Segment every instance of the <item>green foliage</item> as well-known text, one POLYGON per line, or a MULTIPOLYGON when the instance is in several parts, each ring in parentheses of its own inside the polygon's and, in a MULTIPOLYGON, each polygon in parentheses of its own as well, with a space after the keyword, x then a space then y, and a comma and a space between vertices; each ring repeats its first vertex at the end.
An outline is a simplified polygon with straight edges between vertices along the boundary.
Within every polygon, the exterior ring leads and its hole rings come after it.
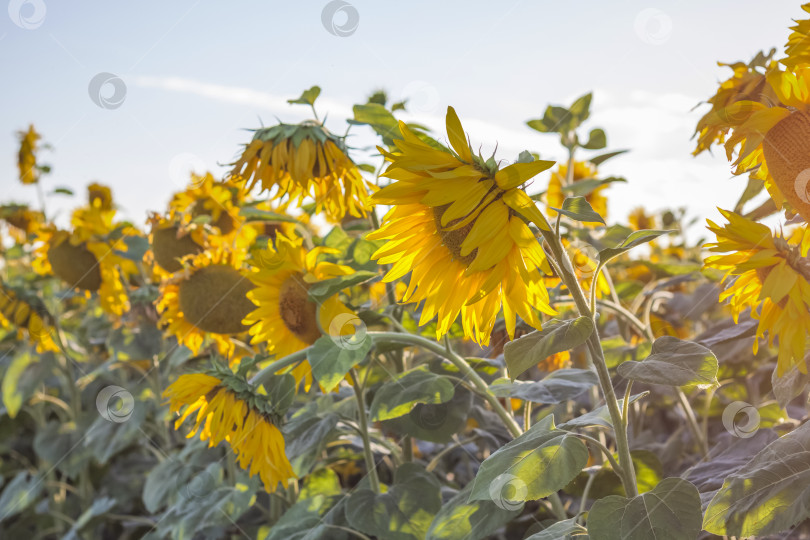
POLYGON ((584 343, 594 330, 593 321, 588 317, 581 316, 577 318, 560 321, 553 320, 545 324, 542 330, 533 332, 504 345, 504 356, 509 374, 513 380, 528 369, 554 354, 574 348, 584 343))

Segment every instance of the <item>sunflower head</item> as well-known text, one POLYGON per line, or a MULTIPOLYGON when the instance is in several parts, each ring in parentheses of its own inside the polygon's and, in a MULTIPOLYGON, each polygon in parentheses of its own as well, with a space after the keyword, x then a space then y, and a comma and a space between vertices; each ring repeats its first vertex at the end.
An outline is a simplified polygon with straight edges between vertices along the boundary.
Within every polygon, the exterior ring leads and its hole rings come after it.
POLYGON ((39 298, 24 290, 13 288, 0 282, 0 327, 11 326, 15 327, 21 338, 26 332, 31 343, 35 345, 38 352, 57 351, 58 347, 55 341, 56 331, 53 325, 53 319, 39 298))
POLYGON ((180 271, 183 267, 181 260, 186 256, 199 254, 204 248, 204 237, 200 229, 185 227, 180 224, 176 224, 157 215, 153 215, 150 219, 152 227, 150 236, 151 252, 154 261, 164 270, 169 273, 180 271))
POLYGON ((72 244, 70 235, 65 231, 59 231, 52 236, 47 249, 47 259, 54 274, 72 287, 88 291, 97 291, 101 288, 102 278, 98 259, 87 247, 86 243, 72 244))
POLYGON ((19 180, 24 184, 33 184, 38 182, 40 175, 40 170, 37 161, 38 142, 41 137, 36 131, 33 125, 30 125, 28 131, 17 132, 20 145, 18 153, 18 160, 19 180))
POLYGON ((186 190, 175 194, 169 204, 169 219, 186 224, 203 216, 207 216, 210 226, 215 227, 224 237, 231 234, 240 227, 239 207, 244 201, 244 193, 237 184, 229 181, 216 181, 210 172, 203 175, 192 174, 192 178, 186 190))
POLYGON ((113 199, 111 189, 107 186, 97 183, 92 183, 87 187, 88 195, 88 203, 91 207, 98 208, 102 210, 113 210, 113 199))
POLYGON ((242 266, 243 257, 240 253, 223 248, 214 248, 183 259, 184 270, 163 281, 160 287, 160 297, 156 302, 161 315, 161 323, 169 334, 175 335, 180 342, 197 354, 206 337, 211 337, 221 354, 233 354, 235 347, 229 336, 245 332, 248 328, 241 321, 255 307, 247 297, 247 293, 254 287, 242 266))
POLYGON ((259 184, 262 190, 271 191, 273 199, 301 200, 307 197, 314 198, 317 212, 323 212, 330 221, 338 222, 347 214, 358 217, 364 216, 370 207, 369 192, 372 186, 364 181, 357 167, 349 157, 344 138, 334 135, 321 124, 313 121, 306 121, 296 125, 282 124, 256 130, 253 139, 246 147, 239 159, 233 164, 232 177, 247 182, 247 191, 259 184))
POLYGON ((655 216, 651 214, 647 214, 645 208, 640 206, 631 211, 628 217, 629 223, 632 229, 636 231, 648 229, 655 229, 657 225, 655 216))
MULTIPOLYGON (((795 364, 804 374, 808 371, 804 361, 806 347, 806 336, 810 334, 810 264, 807 257, 810 250, 810 231, 805 225, 789 236, 773 235, 768 227, 732 212, 720 210, 729 223, 721 227, 709 220, 709 228, 716 236, 718 242, 706 245, 715 254, 705 259, 705 266, 726 272, 727 286, 719 298, 729 301, 735 321, 741 312, 750 307, 752 317, 758 320, 757 337, 768 337, 771 344, 778 338, 779 345, 777 375, 781 376, 795 364)), ((755 352, 758 344, 755 340, 754 346, 755 352)))
POLYGON ((385 217, 381 228, 367 235, 367 239, 388 241, 372 255, 380 264, 393 264, 384 279, 391 282, 410 273, 410 282, 402 300, 406 302, 423 302, 420 325, 438 316, 437 337, 445 334, 460 313, 465 334, 480 344, 487 344, 501 306, 509 335, 513 336, 517 315, 537 329, 541 323, 537 310, 553 314, 540 274, 551 272, 545 255, 528 224, 549 230, 548 222, 520 186, 554 163, 546 161, 517 163, 501 168, 495 160, 475 155, 455 111, 450 106, 447 116, 447 134, 452 149, 424 140, 400 121, 402 138, 394 141, 397 150, 391 153, 379 148, 390 164, 383 175, 394 181, 372 197, 377 202, 394 206, 385 217))
POLYGON ((26 205, 9 204, 0 206, 0 217, 8 226, 11 236, 19 243, 25 242, 28 237, 36 232, 39 227, 46 221, 42 212, 32 210, 26 205))
POLYGON ((187 438, 199 435, 200 440, 209 441, 210 448, 227 441, 236 455, 238 464, 250 474, 259 476, 268 492, 275 492, 280 482, 283 486, 296 477, 285 453, 285 442, 278 427, 284 410, 279 410, 276 404, 289 401, 289 397, 278 393, 294 395, 291 381, 271 388, 272 395, 262 387, 254 387, 242 376, 220 368, 210 374, 200 373, 182 375, 166 389, 163 396, 169 400, 171 413, 182 413, 175 423, 176 430, 191 416, 195 419, 187 438))

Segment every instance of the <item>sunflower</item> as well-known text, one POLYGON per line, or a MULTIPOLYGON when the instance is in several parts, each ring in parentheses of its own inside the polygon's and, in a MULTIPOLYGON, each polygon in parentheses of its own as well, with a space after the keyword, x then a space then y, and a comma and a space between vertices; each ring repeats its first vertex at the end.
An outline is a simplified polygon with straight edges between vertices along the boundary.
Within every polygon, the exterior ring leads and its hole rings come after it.
POLYGON ((88 202, 90 206, 104 210, 113 210, 113 199, 111 189, 107 186, 97 183, 92 183, 87 187, 88 193, 88 202))
POLYGON ((160 314, 160 323, 168 334, 173 335, 196 355, 207 337, 211 338, 220 354, 232 357, 236 351, 236 345, 230 337, 246 332, 248 328, 241 321, 255 307, 246 295, 254 287, 242 265, 244 257, 241 251, 233 251, 220 246, 183 258, 184 269, 164 280, 160 286, 160 296, 155 303, 160 314))
POLYGON ((44 222, 45 218, 42 212, 31 210, 27 205, 9 204, 0 206, 0 217, 7 225, 9 234, 16 242, 21 244, 25 242, 29 236, 34 234, 37 230, 44 222))
POLYGON ((117 318, 129 310, 130 304, 124 282, 139 273, 135 262, 123 255, 127 248, 123 237, 139 235, 138 231, 129 225, 114 222, 115 210, 103 210, 95 205, 76 209, 71 217, 72 230, 61 230, 52 225, 46 225, 38 228, 36 240, 39 246, 35 249, 33 266, 36 272, 43 275, 55 275, 74 289, 83 290, 88 295, 97 291, 102 309, 117 318))
POLYGON ((628 219, 629 224, 634 231, 652 229, 656 229, 656 220, 654 215, 646 213, 644 207, 639 206, 630 212, 628 219))
MULTIPOLYGON (((742 311, 751 307, 752 317, 758 320, 757 337, 762 339, 767 331, 770 345, 778 338, 779 342, 777 375, 781 376, 796 364, 802 373, 807 373, 807 366, 803 360, 806 349, 806 338, 810 333, 810 261, 807 257, 810 246, 810 230, 806 226, 798 228, 788 237, 772 234, 769 228, 730 211, 720 210, 729 223, 721 227, 709 220, 709 228, 716 236, 717 242, 706 246, 713 252, 723 254, 707 257, 705 266, 726 272, 727 287, 720 296, 721 300, 729 299, 735 322, 742 311)), ((755 340, 754 347, 755 353, 759 343, 755 340)))
POLYGON ((149 236, 150 248, 144 255, 144 261, 148 267, 152 267, 155 274, 155 279, 160 280, 175 272, 183 270, 182 258, 191 255, 196 255, 205 249, 206 239, 203 229, 192 224, 188 226, 168 219, 158 214, 152 214, 148 220, 151 227, 149 236))
POLYGON ((45 308, 40 299, 25 292, 12 288, 0 282, 0 327, 6 327, 13 326, 17 328, 18 336, 21 340, 26 330, 31 343, 36 345, 37 352, 58 351, 58 347, 53 338, 55 334, 55 329, 51 323, 52 318, 45 308))
MULTIPOLYGON (((242 321, 251 328, 252 343, 265 343, 268 353, 281 358, 310 346, 322 335, 321 329, 342 334, 348 330, 341 321, 357 317, 339 299, 337 293, 319 304, 309 298, 308 291, 312 283, 353 273, 353 268, 319 260, 321 255, 338 252, 332 248, 318 247, 308 251, 303 247, 301 238, 277 235, 275 247, 271 245, 255 254, 253 262, 258 271, 249 276, 256 288, 247 294, 256 306, 242 321)), ((310 365, 305 360, 291 372, 299 383, 304 378, 306 389, 312 384, 310 365)))
POLYGON ((232 178, 239 178, 246 182, 248 192, 259 182, 262 190, 272 191, 274 199, 302 200, 307 197, 314 198, 317 213, 323 212, 330 221, 337 223, 347 214, 363 218, 370 207, 369 192, 375 187, 363 179, 357 167, 348 155, 344 139, 329 132, 323 125, 313 121, 306 121, 298 125, 282 124, 256 130, 253 139, 245 148, 241 156, 233 165, 232 178))
POLYGON ((31 124, 27 132, 23 131, 18 132, 20 147, 18 153, 18 158, 19 180, 24 184, 33 184, 38 182, 40 175, 40 170, 38 166, 36 156, 38 149, 38 142, 41 136, 31 124))
POLYGON ((240 227, 242 221, 239 215, 239 208, 244 201, 244 193, 236 183, 227 181, 216 181, 211 173, 201 175, 193 174, 190 182, 187 188, 183 191, 175 193, 169 204, 169 218, 184 223, 188 223, 203 216, 208 216, 210 225, 216 228, 221 235, 229 235, 240 227))
POLYGON ((403 302, 423 302, 419 324, 423 325, 438 315, 437 337, 445 335, 460 313, 464 333, 482 346, 487 344, 501 306, 509 335, 513 337, 517 314, 532 327, 540 328, 541 322, 536 309, 548 314, 556 313, 548 305, 548 294, 542 282, 541 272, 551 273, 545 254, 526 221, 548 230, 548 223, 525 192, 518 187, 553 164, 546 161, 514 164, 499 170, 497 163, 474 155, 455 110, 449 106, 446 120, 448 136, 453 150, 427 144, 400 121, 402 139, 394 140, 397 151, 390 153, 379 147, 390 164, 383 176, 396 180, 375 194, 372 199, 378 203, 394 205, 384 218, 381 228, 367 235, 370 240, 389 240, 371 256, 380 264, 393 264, 383 280, 393 281, 411 273, 403 302))
MULTIPOLYGON (((567 183, 568 173, 568 165, 560 163, 556 171, 552 172, 551 177, 546 195, 546 203, 549 208, 549 215, 553 217, 558 213, 550 208, 561 208, 565 198, 562 188, 567 183)), ((607 199, 603 193, 607 188, 607 186, 600 186, 593 190, 585 197, 587 201, 596 212, 605 219, 607 218, 607 199)), ((590 179, 596 179, 598 172, 596 167, 588 162, 574 161, 573 182, 577 182, 590 179)), ((599 223, 592 223, 589 225, 599 225, 599 223)))
POLYGON ((732 134, 725 143, 726 154, 730 161, 736 152, 734 175, 750 172, 752 177, 762 180, 778 207, 787 206, 806 220, 810 218, 810 65, 796 67, 794 71, 782 71, 774 67, 765 74, 759 100, 739 99, 730 103, 726 107, 708 114, 698 127, 707 133, 713 130, 725 133, 731 130, 732 134), (775 95, 774 99, 761 99, 762 95, 775 95))
POLYGON ((277 426, 278 420, 266 404, 260 392, 241 379, 232 384, 211 375, 198 373, 182 375, 164 391, 163 397, 169 399, 171 413, 182 413, 175 423, 175 429, 179 429, 189 416, 194 415, 194 424, 187 436, 191 438, 198 434, 201 441, 209 441, 209 447, 214 447, 226 440, 235 453, 238 464, 252 476, 258 474, 268 492, 275 492, 280 482, 285 488, 289 480, 296 478, 285 452, 285 441, 277 426))
MULTIPOLYGON (((785 51, 788 57, 780 61, 790 69, 793 69, 799 65, 804 64, 810 64, 810 20, 796 21, 796 25, 790 28, 792 31, 785 46, 785 51)), ((810 3, 801 5, 803 11, 810 13, 810 3)))

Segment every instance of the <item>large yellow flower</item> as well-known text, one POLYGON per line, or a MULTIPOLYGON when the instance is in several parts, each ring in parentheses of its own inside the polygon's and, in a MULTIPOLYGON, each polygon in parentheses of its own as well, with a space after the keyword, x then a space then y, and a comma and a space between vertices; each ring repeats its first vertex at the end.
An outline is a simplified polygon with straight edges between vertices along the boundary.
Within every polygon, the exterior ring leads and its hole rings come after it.
MULTIPOLYGON (((339 300, 337 293, 319 304, 310 299, 308 292, 312 283, 353 273, 353 268, 319 260, 322 255, 337 252, 329 248, 317 247, 308 251, 302 246, 302 239, 277 235, 275 245, 254 254, 254 264, 258 271, 249 276, 256 288, 248 293, 256 308, 242 321, 251 328, 252 343, 264 343, 268 352, 278 359, 303 349, 314 343, 322 334, 321 329, 327 332, 343 334, 347 330, 343 325, 353 313, 339 300)), ((311 383, 311 372, 309 364, 305 360, 292 371, 298 383, 304 378, 307 389, 311 383)))
POLYGON ((40 171, 37 162, 37 158, 38 142, 41 137, 36 131, 33 125, 30 125, 27 132, 23 131, 17 133, 20 143, 20 147, 18 153, 18 160, 19 180, 24 184, 33 184, 39 181, 40 171))
POLYGON ((195 255, 190 255, 183 261, 185 268, 162 282, 160 286, 160 296, 156 302, 160 314, 160 323, 168 334, 173 335, 196 355, 203 345, 206 337, 211 337, 219 353, 233 358, 237 344, 230 337, 245 333, 248 328, 241 321, 255 307, 245 295, 254 287, 242 265, 244 257, 243 252, 220 248, 213 248, 195 255))
POLYGON ((24 331, 28 333, 30 343, 35 344, 38 352, 51 351, 57 351, 58 347, 54 340, 56 329, 51 325, 52 320, 41 300, 23 291, 16 290, 0 282, 0 327, 6 328, 12 326, 16 327, 19 339, 23 337, 24 331))
POLYGON ((762 180, 778 207, 786 202, 806 220, 810 219, 810 65, 798 66, 794 71, 781 71, 772 65, 749 96, 738 96, 724 107, 707 114, 698 126, 701 136, 697 152, 701 150, 701 145, 708 146, 713 139, 722 140, 722 133, 733 132, 725 143, 728 160, 734 159, 734 174, 751 173, 752 177, 762 180))
MULTIPOLYGON (((546 202, 549 207, 548 213, 552 218, 558 213, 550 208, 561 208, 566 197, 562 190, 563 185, 566 183, 568 174, 568 165, 561 163, 556 171, 552 173, 548 188, 546 195, 546 202)), ((603 192, 609 187, 605 185, 597 188, 592 191, 586 196, 586 200, 597 213, 607 220, 607 199, 603 192)), ((596 178, 598 173, 597 168, 588 162, 576 161, 574 163, 573 182, 596 178)), ((600 225, 598 222, 591 225, 600 225)))
POLYGON ((446 333, 460 313, 465 334, 480 344, 487 344, 497 316, 502 307, 508 333, 513 336, 517 315, 536 329, 542 325, 537 310, 550 314, 556 313, 548 305, 548 294, 543 284, 541 272, 550 273, 548 262, 527 221, 547 230, 549 224, 520 186, 553 163, 545 161, 514 164, 499 170, 496 162, 474 155, 455 111, 449 106, 446 121, 449 140, 454 151, 425 143, 401 121, 400 128, 403 138, 395 141, 397 151, 390 153, 380 150, 391 163, 383 175, 396 181, 374 194, 373 199, 379 203, 395 205, 384 218, 380 229, 369 234, 367 238, 389 240, 372 256, 381 264, 394 264, 383 279, 390 282, 411 273, 409 285, 404 297, 404 302, 423 302, 420 326, 438 316, 437 338, 446 333))
POLYGON ((767 226, 749 220, 733 212, 720 210, 729 223, 721 227, 709 220, 709 229, 717 236, 717 242, 706 246, 713 252, 725 254, 708 257, 705 262, 706 266, 726 271, 727 287, 721 295, 721 300, 729 299, 735 322, 742 311, 751 307, 751 315, 759 321, 757 336, 764 337, 767 330, 770 345, 778 338, 779 344, 777 375, 781 376, 795 364, 804 373, 808 372, 804 359, 807 337, 810 333, 810 261, 807 257, 810 246, 810 231, 807 227, 799 228, 789 237, 773 235, 767 226))
POLYGON ((75 210, 71 218, 72 230, 61 230, 52 225, 40 226, 37 231, 38 246, 35 250, 34 270, 43 275, 56 275, 71 287, 89 293, 98 292, 101 307, 116 318, 129 310, 130 305, 124 282, 139 273, 135 262, 121 254, 128 250, 124 237, 139 234, 133 227, 115 222, 115 210, 103 210, 98 206, 87 206, 75 210))
POLYGON ((182 375, 165 390, 164 395, 169 400, 171 413, 183 412, 174 425, 178 430, 188 417, 194 414, 194 424, 186 438, 191 438, 198 434, 202 441, 209 441, 209 447, 214 447, 224 441, 228 442, 235 454, 240 467, 248 471, 251 476, 258 474, 268 492, 275 492, 280 482, 285 488, 289 480, 296 478, 285 452, 285 442, 272 412, 260 407, 264 402, 259 391, 252 389, 245 381, 238 391, 219 378, 207 374, 198 373, 182 375))
POLYGON ((337 223, 347 214, 362 218, 370 207, 369 192, 374 187, 363 179, 357 167, 348 155, 344 139, 333 134, 317 122, 307 121, 297 125, 280 124, 273 127, 256 130, 252 141, 247 145, 241 156, 233 165, 232 176, 248 182, 248 191, 259 182, 263 190, 271 191, 274 199, 298 199, 300 203, 305 197, 313 197, 317 213, 323 212, 330 221, 337 223))

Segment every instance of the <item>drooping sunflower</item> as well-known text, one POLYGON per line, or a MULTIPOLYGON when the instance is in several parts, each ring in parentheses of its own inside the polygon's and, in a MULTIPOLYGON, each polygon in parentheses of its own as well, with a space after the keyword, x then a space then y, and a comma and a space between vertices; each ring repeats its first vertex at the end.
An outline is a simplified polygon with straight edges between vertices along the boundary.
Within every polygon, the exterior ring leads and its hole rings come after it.
POLYGON ((448 136, 452 149, 435 147, 423 141, 403 123, 399 123, 402 139, 394 140, 397 150, 391 153, 379 148, 390 164, 383 176, 396 180, 372 196, 374 201, 395 206, 385 215, 381 228, 367 235, 370 240, 388 240, 372 257, 380 264, 393 264, 383 280, 392 281, 412 273, 403 301, 423 303, 419 324, 423 325, 438 315, 437 337, 445 335, 460 313, 465 335, 483 346, 488 343, 496 318, 502 307, 508 333, 513 338, 517 315, 536 329, 541 327, 538 311, 553 315, 541 273, 550 273, 548 262, 527 221, 547 230, 549 224, 520 186, 553 163, 545 161, 512 164, 500 170, 494 159, 486 160, 474 154, 455 111, 449 106, 446 120, 448 136))
MULTIPOLYGON (((709 228, 716 236, 717 242, 706 246, 710 251, 723 254, 706 257, 705 266, 725 271, 727 286, 720 297, 722 301, 728 299, 735 321, 742 311, 751 307, 751 316, 759 321, 757 337, 765 337, 766 331, 771 346, 777 338, 779 342, 777 373, 779 377, 796 364, 803 374, 808 371, 804 359, 810 327, 810 261, 807 257, 810 246, 810 230, 806 226, 798 228, 788 237, 772 233, 769 228, 730 211, 720 210, 729 223, 721 227, 709 220, 709 228)), ((753 346, 756 353, 758 341, 753 346)))
POLYGON ((168 334, 173 335, 196 355, 209 336, 221 355, 232 357, 236 350, 236 343, 230 338, 246 332, 248 328, 241 320, 256 307, 246 296, 254 287, 243 266, 244 256, 242 251, 218 247, 187 256, 183 261, 184 268, 163 281, 160 286, 160 296, 155 303, 160 314, 160 323, 168 334))
POLYGON ((209 447, 214 447, 226 440, 236 455, 238 464, 252 476, 258 474, 268 492, 275 492, 280 482, 285 488, 289 480, 296 478, 285 452, 285 441, 277 426, 278 420, 269 408, 259 392, 242 379, 233 385, 212 375, 198 373, 182 375, 164 391, 164 397, 169 399, 171 413, 182 413, 175 423, 175 429, 179 429, 189 416, 194 415, 194 424, 186 438, 191 438, 198 434, 202 441, 209 441, 209 447))
MULTIPOLYGON (((354 273, 350 267, 319 260, 322 255, 337 252, 331 248, 317 247, 308 251, 304 248, 302 239, 278 234, 275 244, 255 254, 253 263, 258 271, 249 276, 255 286, 247 295, 253 301, 255 309, 245 317, 243 322, 250 327, 251 343, 264 343, 269 354, 273 354, 278 359, 303 349, 314 343, 322 334, 321 329, 330 333, 345 333, 344 320, 355 315, 339 300, 337 293, 317 304, 308 294, 311 283, 354 273)), ((307 389, 311 383, 311 370, 308 362, 304 361, 291 371, 299 383, 303 379, 307 389)))
POLYGON ((260 184, 262 190, 270 191, 274 199, 298 199, 299 203, 306 197, 313 197, 316 207, 316 212, 325 214, 330 221, 337 223, 347 214, 363 218, 370 207, 369 193, 374 189, 373 185, 365 181, 349 155, 344 139, 333 134, 321 124, 313 121, 306 121, 296 125, 282 124, 256 130, 253 139, 246 147, 239 159, 233 164, 232 177, 247 182, 247 191, 251 190, 256 184, 260 184))
MULTIPOLYGON (((561 208, 566 197, 562 190, 568 178, 568 164, 561 163, 556 170, 552 174, 546 194, 546 202, 549 208, 548 212, 552 218, 558 213, 550 208, 561 208)), ((597 213, 607 220, 607 199, 603 192, 607 189, 607 185, 598 187, 586 195, 586 200, 597 213)), ((577 182, 589 179, 596 179, 598 172, 596 167, 590 163, 581 161, 574 161, 573 182, 577 182)), ((599 225, 599 223, 591 223, 594 225, 599 225)))
POLYGON ((57 351, 58 347, 54 339, 56 331, 52 324, 52 316, 48 313, 40 299, 25 291, 13 288, 0 282, 0 327, 6 327, 15 326, 20 339, 27 333, 30 342, 35 345, 38 352, 57 351))
POLYGON ((24 184, 33 184, 38 182, 40 175, 40 170, 37 163, 38 140, 42 137, 31 124, 27 132, 23 131, 18 132, 20 147, 18 153, 18 160, 19 180, 24 184))
POLYGON ((29 236, 33 235, 44 222, 45 218, 43 212, 32 210, 27 205, 9 204, 0 206, 0 217, 7 225, 8 231, 11 236, 16 242, 21 244, 25 242, 29 236))
POLYGON ((129 225, 115 222, 115 210, 104 210, 96 206, 87 206, 75 210, 71 218, 72 230, 60 230, 53 225, 38 227, 36 240, 39 246, 35 249, 34 270, 43 275, 55 275, 72 288, 82 290, 89 294, 97 291, 101 307, 108 313, 117 318, 127 311, 130 305, 124 282, 139 273, 134 261, 122 255, 128 250, 124 237, 138 235, 138 231, 129 225))

